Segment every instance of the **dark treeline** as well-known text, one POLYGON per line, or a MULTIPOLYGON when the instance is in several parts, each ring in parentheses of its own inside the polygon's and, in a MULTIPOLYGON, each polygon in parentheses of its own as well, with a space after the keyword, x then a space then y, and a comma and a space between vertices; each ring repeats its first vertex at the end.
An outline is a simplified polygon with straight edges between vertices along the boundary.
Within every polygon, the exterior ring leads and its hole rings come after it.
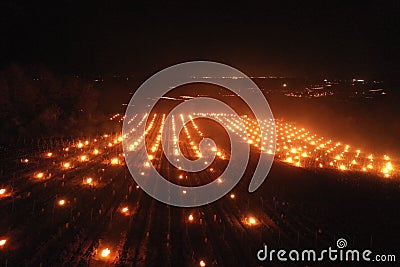
POLYGON ((1 143, 24 139, 73 136, 83 136, 94 135, 105 130, 107 126, 105 116, 98 108, 99 93, 94 88, 92 82, 82 80, 76 77, 69 76, 67 77, 58 75, 44 67, 27 67, 14 64, 0 70, 0 128, 1 132, 0 139, 1 143))

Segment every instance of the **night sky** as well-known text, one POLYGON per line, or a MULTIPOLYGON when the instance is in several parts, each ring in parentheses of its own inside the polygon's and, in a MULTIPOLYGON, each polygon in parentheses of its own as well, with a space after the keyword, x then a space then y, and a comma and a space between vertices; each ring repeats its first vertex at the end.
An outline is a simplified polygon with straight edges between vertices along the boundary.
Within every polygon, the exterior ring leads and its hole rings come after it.
POLYGON ((94 1, 90 4, 79 1, 5 1, 0 2, 1 19, 0 66, 16 63, 31 65, 44 65, 63 74, 102 75, 126 74, 146 77, 169 65, 190 60, 211 60, 229 64, 251 75, 269 75, 315 77, 354 77, 393 79, 399 77, 400 41, 400 1, 365 1, 332 3, 323 1, 278 4, 266 1, 263 5, 250 1, 218 3, 199 1, 188 1, 177 3, 141 1, 94 1))

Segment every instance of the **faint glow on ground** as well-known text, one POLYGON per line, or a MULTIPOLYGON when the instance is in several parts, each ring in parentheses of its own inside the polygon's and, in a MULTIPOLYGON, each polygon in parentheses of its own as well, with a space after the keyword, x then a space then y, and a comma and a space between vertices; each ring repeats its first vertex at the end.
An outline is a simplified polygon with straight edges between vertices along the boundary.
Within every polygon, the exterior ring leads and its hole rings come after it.
POLYGON ((117 158, 112 158, 111 161, 112 166, 113 165, 117 165, 120 164, 120 160, 117 158))
POLYGON ((68 162, 67 162, 63 164, 63 166, 66 170, 67 169, 71 167, 71 164, 68 162))
POLYGON ((101 253, 101 257, 106 258, 110 255, 111 252, 109 248, 104 248, 106 249, 103 249, 101 253))
POLYGON ((126 214, 128 214, 129 208, 128 207, 124 207, 122 208, 121 209, 121 213, 126 214))
POLYGON ((253 226, 258 225, 259 222, 258 221, 255 217, 251 216, 247 217, 244 220, 245 224, 249 226, 253 226))

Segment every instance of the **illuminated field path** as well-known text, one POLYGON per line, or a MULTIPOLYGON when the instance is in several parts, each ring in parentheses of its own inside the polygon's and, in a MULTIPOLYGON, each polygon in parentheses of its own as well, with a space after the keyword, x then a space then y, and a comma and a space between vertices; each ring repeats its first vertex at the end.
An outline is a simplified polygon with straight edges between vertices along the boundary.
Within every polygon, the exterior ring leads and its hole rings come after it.
MULTIPOLYGON (((328 139, 323 137, 290 123, 278 120, 274 121, 261 121, 260 124, 246 117, 241 117, 245 125, 245 129, 240 128, 240 122, 236 120, 230 114, 207 114, 215 117, 227 130, 236 134, 245 142, 264 153, 273 153, 273 143, 275 138, 276 142, 275 159, 297 167, 306 168, 336 169, 340 171, 351 171, 371 173, 387 178, 397 176, 398 172, 395 168, 389 155, 378 155, 371 151, 365 151, 337 140, 328 139), (259 127, 264 131, 264 140, 259 140, 262 138, 259 127)), ((193 132, 190 133, 186 125, 182 126, 191 147, 197 156, 201 156, 199 149, 195 146, 191 136, 203 136, 198 126, 194 123, 193 128, 193 132)), ((176 125, 165 126, 174 129, 173 144, 176 157, 179 154, 177 148, 178 139, 175 132, 176 125)), ((151 148, 152 154, 158 150, 160 142, 162 130, 157 137, 156 143, 151 148)), ((217 147, 213 147, 212 151, 217 153, 217 156, 225 158, 222 151, 219 151, 217 147)), ((144 137, 139 137, 137 142, 131 145, 133 149, 144 137)), ((154 119, 149 124, 149 128, 153 127, 154 119)), ((187 115, 191 119, 191 115, 187 115)), ((151 161, 153 156, 150 156, 151 161)))
MULTIPOLYGON (((336 169, 340 171, 354 171, 372 173, 388 178, 399 174, 396 170, 389 155, 377 155, 371 151, 365 151, 339 141, 325 138, 293 124, 278 120, 274 121, 263 121, 258 124, 254 121, 246 117, 241 117, 246 127, 245 129, 240 128, 240 122, 236 120, 231 116, 226 114, 208 114, 215 117, 228 131, 233 132, 256 149, 258 149, 263 153, 273 153, 273 143, 275 138, 276 142, 275 159, 282 161, 297 167, 306 168, 319 168, 336 169), (259 127, 264 131, 264 140, 259 140, 262 138, 259 127)), ((196 155, 201 155, 197 147, 193 144, 193 140, 189 137, 197 135, 201 137, 202 133, 195 123, 193 126, 193 132, 189 133, 187 125, 184 126, 184 131, 189 142, 196 155)), ((150 148, 153 153, 158 149, 161 135, 157 135, 157 143, 150 148)), ((217 152, 217 156, 222 157, 226 157, 216 147, 212 147, 213 152, 217 152)), ((175 133, 173 142, 175 149, 175 155, 178 155, 177 148, 177 138, 175 133)), ((171 125, 172 130, 176 128, 175 125, 171 125)))

